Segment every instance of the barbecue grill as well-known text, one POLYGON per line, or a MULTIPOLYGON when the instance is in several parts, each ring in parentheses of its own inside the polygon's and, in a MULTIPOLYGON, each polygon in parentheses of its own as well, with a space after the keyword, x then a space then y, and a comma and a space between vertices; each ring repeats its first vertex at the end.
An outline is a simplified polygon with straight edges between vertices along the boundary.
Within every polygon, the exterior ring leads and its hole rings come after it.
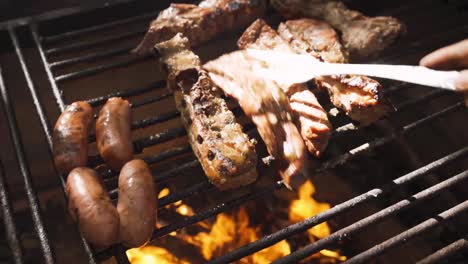
MULTIPOLYGON (((45 139, 49 157, 52 149, 51 127, 66 105, 78 99, 87 101, 97 110, 109 98, 115 96, 129 98, 134 114, 134 144, 136 152, 150 164, 157 166, 154 172, 155 181, 161 186, 173 180, 179 181, 200 167, 184 137, 185 133, 172 102, 172 94, 166 89, 162 73, 158 72, 155 59, 150 56, 138 57, 129 53, 145 32, 148 24, 169 2, 114 1, 110 6, 68 9, 0 23, 0 37, 5 46, 1 52, 12 55, 0 56, 1 119, 6 125, 0 127, 12 143, 4 144, 6 149, 12 146, 19 168, 15 173, 19 174, 41 251, 41 262, 50 263, 58 262, 58 247, 50 238, 50 227, 45 219, 37 186, 41 179, 32 169, 32 160, 27 151, 35 147, 24 143, 34 132, 22 129, 24 120, 38 118, 43 131, 34 131, 35 136, 45 139), (24 90, 23 95, 32 98, 34 112, 25 117, 24 110, 14 106, 19 102, 25 104, 18 89, 24 90), (20 69, 21 76, 10 76, 9 66, 20 69), (13 78, 21 78, 21 84, 13 78)), ((403 262, 437 263, 441 261, 464 261, 468 247, 466 237, 468 229, 462 222, 467 219, 468 201, 463 187, 468 177, 468 136, 467 113, 460 96, 446 91, 382 80, 387 95, 397 108, 395 113, 367 128, 354 129, 349 119, 342 115, 330 116, 335 129, 329 149, 313 170, 312 179, 327 171, 344 170, 357 165, 363 177, 350 172, 346 181, 353 182, 358 195, 344 199, 336 198, 334 206, 329 210, 270 234, 213 260, 208 263, 230 263, 298 234, 325 221, 330 221, 348 214, 367 204, 379 204, 379 210, 370 212, 346 225, 337 225, 330 236, 300 248, 274 263, 295 263, 323 249, 339 245, 345 247, 359 234, 393 217, 403 215, 405 229, 398 233, 376 230, 382 233, 381 240, 349 252, 347 263, 362 263, 377 259, 384 263, 388 253, 416 240, 428 244, 429 251, 407 252, 407 258, 397 260, 403 262), (380 162, 378 156, 388 154, 390 148, 396 149, 400 155, 389 159, 390 164, 401 164, 400 174, 381 179, 374 178, 372 164, 380 162)), ((393 15, 408 24, 408 34, 373 62, 409 64, 436 48, 459 40, 468 35, 468 25, 463 22, 468 13, 455 2, 418 0, 409 2, 403 1, 344 1, 350 6, 369 14, 393 15)), ((156 240, 173 232, 232 209, 253 200, 266 199, 273 193, 286 187, 280 180, 267 185, 248 186, 240 190, 229 192, 213 206, 205 207, 192 216, 186 217, 181 216, 154 231, 152 239, 156 240)), ((3 222, 10 252, 9 261, 23 264, 25 251, 13 205, 14 196, 4 165, 0 162, 0 198, 3 222)), ((196 199, 200 193, 211 192, 222 197, 204 177, 190 177, 189 184, 158 200, 160 208, 181 200, 196 199)), ((235 40, 240 32, 231 32, 195 50, 204 59, 211 59, 224 52, 235 49, 235 40)), ((98 253, 81 237, 81 246, 88 262, 97 263, 114 256, 118 263, 129 263, 124 246, 118 245, 98 253)), ((100 172, 113 199, 117 198, 116 173, 101 167, 100 172)), ((60 175, 49 166, 49 173, 55 181, 59 180, 64 194, 64 175, 60 175)), ((100 165, 102 161, 97 155, 90 158, 90 166, 100 165)), ((248 123, 243 127, 251 135, 256 135, 254 126, 248 123)), ((273 23, 279 19, 272 13, 268 19, 273 23)), ((241 111, 233 104, 235 115, 242 116, 241 111)), ((327 192, 334 193, 334 186, 328 186, 327 192)), ((386 263, 397 262, 394 258, 386 263)))

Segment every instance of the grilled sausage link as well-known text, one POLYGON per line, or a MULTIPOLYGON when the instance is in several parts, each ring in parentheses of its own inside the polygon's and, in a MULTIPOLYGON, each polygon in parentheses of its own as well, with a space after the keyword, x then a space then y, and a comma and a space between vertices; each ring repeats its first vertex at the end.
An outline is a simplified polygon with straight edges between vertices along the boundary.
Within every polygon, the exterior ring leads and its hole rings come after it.
POLYGON ((71 171, 67 179, 67 183, 66 187, 69 198, 68 206, 69 212, 74 220, 78 222, 80 231, 87 240, 95 246, 99 248, 104 248, 110 246, 118 241, 119 236, 119 216, 115 207, 112 203, 107 193, 100 182, 97 173, 91 169, 83 167, 78 167, 71 171))
POLYGON ((133 148, 131 136, 131 113, 129 101, 116 97, 110 98, 100 111, 96 124, 96 139, 98 151, 108 166, 115 170, 119 170, 124 164, 132 159, 133 155, 133 148))
POLYGON ((120 239, 123 244, 131 248, 143 246, 151 238, 152 232, 155 228, 157 208, 157 198, 155 184, 150 170, 148 166, 143 160, 135 159, 125 164, 122 168, 119 177, 119 196, 117 208, 120 219, 120 239))
POLYGON ((60 172, 67 173, 77 167, 86 166, 88 154, 88 133, 92 118, 92 107, 86 102, 75 102, 67 107, 58 119, 54 128, 53 137, 53 152, 55 165, 60 172))

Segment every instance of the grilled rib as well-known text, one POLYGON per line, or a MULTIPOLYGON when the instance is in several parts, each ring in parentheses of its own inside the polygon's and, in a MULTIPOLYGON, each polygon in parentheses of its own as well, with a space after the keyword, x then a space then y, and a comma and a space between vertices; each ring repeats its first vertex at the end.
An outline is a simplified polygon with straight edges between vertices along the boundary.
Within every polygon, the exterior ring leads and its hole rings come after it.
MULTIPOLYGON (((381 86, 378 82, 368 77, 355 75, 340 75, 338 76, 322 76, 315 79, 318 88, 323 89, 328 91, 331 102, 338 108, 342 110, 352 119, 358 122, 360 126, 365 126, 374 122, 386 115, 392 108, 382 95, 381 86)), ((297 53, 307 53, 322 61, 333 63, 347 63, 348 59, 347 54, 342 46, 334 29, 328 23, 312 19, 299 19, 297 20, 290 20, 280 24, 278 31, 281 37, 289 43, 297 53)))
POLYGON ((287 96, 276 83, 253 74, 253 70, 257 61, 249 57, 245 54, 238 53, 233 55, 232 53, 220 57, 204 65, 204 68, 208 70, 211 78, 226 94, 236 99, 246 115, 252 120, 265 144, 269 153, 275 160, 281 175, 287 187, 292 188, 296 188, 303 183, 304 178, 300 174, 304 160, 306 148, 299 132, 293 121, 292 112, 289 100, 287 96))
POLYGON ((377 56, 382 51, 393 43, 401 35, 406 31, 404 24, 397 19, 392 17, 381 16, 377 17, 368 17, 359 12, 348 9, 341 1, 317 0, 271 0, 271 4, 281 13, 288 18, 294 18, 305 17, 322 19, 326 21, 341 32, 341 38, 345 47, 349 52, 352 59, 363 59, 377 56))
POLYGON ((155 46, 155 50, 168 74, 168 86, 174 93, 176 105, 181 114, 182 119, 188 135, 190 145, 202 166, 205 173, 209 180, 221 190, 231 189, 254 182, 257 178, 256 168, 257 158, 254 145, 243 131, 241 125, 237 123, 234 115, 228 108, 223 98, 221 90, 213 84, 206 71, 202 69, 199 58, 190 50, 189 41, 179 33, 169 40, 155 46))
MULTIPOLYGON (((293 85, 280 85, 280 87, 289 98, 292 110, 294 114, 297 125, 300 130, 303 139, 310 153, 316 156, 320 156, 327 146, 331 133, 331 125, 328 120, 327 114, 317 100, 314 94, 303 84, 297 84, 293 85)), ((265 50, 274 50, 294 53, 294 50, 262 19, 258 19, 250 26, 246 30, 238 41, 239 48, 244 49, 249 48, 265 50)))
POLYGON ((194 47, 209 40, 222 33, 247 25, 260 16, 266 11, 267 4, 267 0, 204 0, 199 5, 185 4, 171 4, 170 7, 162 11, 156 19, 151 23, 148 31, 142 41, 134 51, 139 54, 144 54, 150 52, 155 44, 170 39, 177 33, 181 33, 190 40, 190 45, 194 47))

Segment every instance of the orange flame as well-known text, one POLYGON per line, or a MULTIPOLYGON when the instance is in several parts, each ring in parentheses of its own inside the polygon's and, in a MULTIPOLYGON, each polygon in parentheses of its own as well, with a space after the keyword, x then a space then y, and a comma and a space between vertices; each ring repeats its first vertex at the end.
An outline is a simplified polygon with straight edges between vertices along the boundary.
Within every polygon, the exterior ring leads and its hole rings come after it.
MULTIPOLYGON (((183 232, 173 232, 169 235, 175 236, 199 248, 202 255, 205 260, 210 260, 259 239, 263 235, 259 227, 251 227, 249 216, 245 207, 240 207, 238 211, 232 215, 223 213, 218 215, 214 223, 206 221, 199 222, 198 226, 209 231, 199 233, 195 235, 187 235, 183 232)), ((330 204, 318 202, 311 197, 315 194, 315 187, 310 181, 306 181, 300 188, 298 192, 298 199, 292 201, 289 208, 289 219, 291 223, 297 223, 322 212, 330 208, 330 204)), ((132 249, 127 251, 130 262, 134 264, 150 263, 180 263, 184 264, 188 262, 173 255, 164 248, 149 245, 144 247, 132 249)), ((244 258, 236 263, 247 263, 264 264, 272 262, 291 253, 290 246, 287 241, 283 240, 269 247, 244 258)), ((319 263, 333 263, 345 261, 346 257, 335 251, 324 249, 309 258, 319 259, 319 263)), ((308 230, 308 237, 311 242, 329 235, 331 231, 327 223, 322 223, 308 230)), ((192 216, 195 214, 193 209, 180 201, 168 206, 183 216, 192 216)), ((166 196, 170 193, 169 189, 165 188, 158 195, 159 198, 166 196)))
MULTIPOLYGON (((235 216, 232 217, 226 214, 222 214, 218 215, 216 220, 209 233, 202 232, 191 238, 188 239, 201 248, 204 258, 208 260, 222 255, 241 246, 259 239, 259 230, 249 226, 249 217, 244 207, 241 207, 235 216)), ((259 263, 257 264, 269 263, 290 253, 290 249, 289 244, 285 241, 280 241, 280 242, 270 247, 256 253, 240 261, 240 263, 259 263)))
MULTIPOLYGON (((330 205, 326 203, 321 203, 312 198, 316 191, 314 186, 310 180, 308 180, 300 187, 298 193, 299 199, 295 200, 290 204, 289 217, 290 221, 294 223, 300 222, 304 220, 320 213, 329 209, 330 205)), ((319 239, 326 237, 331 234, 330 228, 326 222, 324 222, 308 230, 309 240, 313 242, 319 239)), ((319 255, 315 255, 312 257, 327 257, 335 259, 339 261, 345 261, 347 257, 342 256, 338 253, 330 250, 322 250, 319 255)))
POLYGON ((129 259, 130 263, 135 264, 171 264, 176 263, 185 264, 189 264, 189 262, 185 261, 174 256, 168 251, 163 248, 152 246, 144 246, 146 247, 130 249, 126 251, 127 256, 129 259))

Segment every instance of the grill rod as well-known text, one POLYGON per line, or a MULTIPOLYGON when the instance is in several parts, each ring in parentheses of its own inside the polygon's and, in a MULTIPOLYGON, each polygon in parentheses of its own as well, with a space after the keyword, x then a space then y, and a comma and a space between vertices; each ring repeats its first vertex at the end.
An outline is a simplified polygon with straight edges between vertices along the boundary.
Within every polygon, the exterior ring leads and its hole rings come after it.
POLYGON ((447 260, 448 257, 459 253, 466 252, 468 251, 468 241, 464 238, 462 238, 452 243, 445 247, 440 249, 434 253, 417 262, 417 264, 423 264, 438 263, 447 260))
MULTIPOLYGON (((253 253, 273 245, 291 236, 305 231, 319 224, 344 213, 351 209, 368 202, 376 200, 382 196, 394 190, 398 187, 408 184, 444 166, 464 157, 468 156, 468 147, 465 148, 432 162, 422 167, 396 179, 389 184, 384 185, 382 188, 376 188, 340 204, 339 204, 324 212, 316 215, 301 222, 292 225, 279 231, 263 237, 258 240, 230 252, 223 256, 213 260, 207 263, 213 264, 226 263, 233 262, 253 253)), ((334 238, 338 240, 339 236, 334 238)))
MULTIPOLYGON (((45 262, 45 263, 50 264, 55 263, 55 259, 53 251, 50 246, 48 236, 45 227, 43 223, 43 219, 39 205, 39 200, 33 186, 30 173, 24 153, 24 148, 21 141, 18 127, 17 126, 16 116, 10 101, 10 98, 1 74, 1 68, 0 71, 0 88, 3 104, 3 109, 7 116, 7 120, 9 127, 9 131, 13 141, 13 144, 16 150, 16 157, 19 165, 25 188, 26 193, 30 207, 35 229, 39 239, 45 262)), ((16 49, 17 54, 20 59, 23 59, 22 54, 16 49)), ((26 66, 23 60, 21 64, 24 70, 26 66)), ((17 39, 14 38, 15 48, 17 48, 17 39)), ((31 81, 28 74, 27 79, 29 85, 31 81)), ((15 37, 13 32, 10 29, 11 36, 15 37)))
MULTIPOLYGON (((364 263, 372 258, 381 254, 390 249, 401 245, 418 236, 435 228, 444 223, 463 212, 468 210, 468 200, 467 200, 443 212, 438 215, 419 224, 398 235, 391 238, 357 255, 345 262, 349 264, 358 263, 364 263)), ((468 173, 465 172, 464 179, 467 178, 468 173)))
POLYGON ((131 23, 142 21, 146 21, 153 18, 159 14, 159 10, 156 12, 152 12, 139 15, 128 18, 110 22, 81 29, 50 36, 43 37, 43 42, 46 44, 50 44, 54 42, 60 41, 72 37, 74 37, 85 34, 118 26, 131 23))
MULTIPOLYGON (((18 238, 18 231, 15 222, 13 218, 13 212, 9 198, 9 194, 6 182, 3 164, 0 159, 0 204, 2 209, 2 213, 8 244, 12 253, 15 263, 19 264, 23 263, 23 255, 21 245, 18 238)), ((0 86, 4 86, 2 83, 2 79, 0 76, 0 86)))
MULTIPOLYGON (((278 264, 287 263, 295 263, 333 244, 343 239, 351 236, 373 224, 379 223, 388 217, 393 216, 418 204, 439 194, 443 191, 459 183, 468 178, 468 170, 416 194, 389 207, 335 232, 327 237, 294 252, 289 255, 278 260, 272 263, 278 264)), ((410 231, 411 237, 419 233, 412 233, 411 229, 393 238, 387 242, 376 246, 348 260, 346 263, 362 263, 372 257, 382 254, 387 249, 403 243, 410 237, 406 234, 410 231)), ((455 210, 454 208, 465 210, 468 209, 468 201, 465 202, 449 210, 455 210)))

